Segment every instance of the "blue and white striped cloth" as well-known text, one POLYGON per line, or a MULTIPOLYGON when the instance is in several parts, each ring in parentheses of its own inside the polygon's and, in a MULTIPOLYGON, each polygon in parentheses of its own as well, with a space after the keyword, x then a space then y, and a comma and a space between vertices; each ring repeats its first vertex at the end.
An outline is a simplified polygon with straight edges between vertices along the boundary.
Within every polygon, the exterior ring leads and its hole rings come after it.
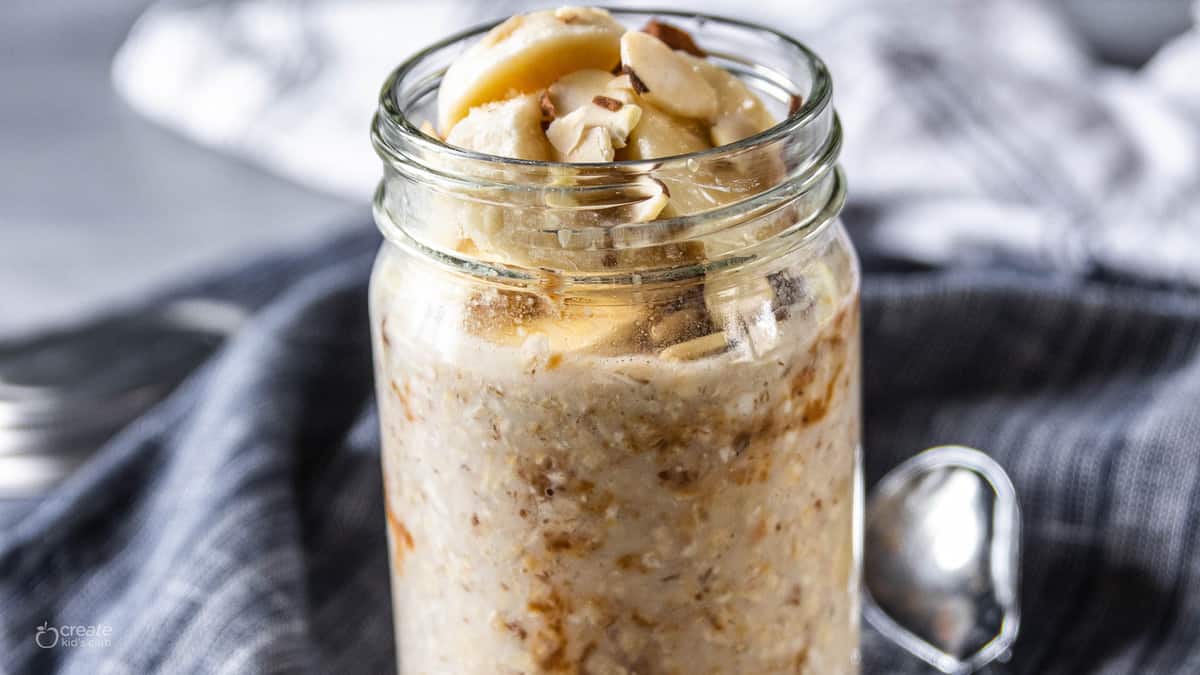
MULTIPOLYGON (((811 36, 833 64, 849 140, 846 159, 853 189, 846 218, 863 254, 866 434, 869 483, 917 449, 944 442, 986 448, 1014 477, 1024 513, 1023 630, 1007 670, 1024 675, 1200 673, 1200 273, 1200 36, 1188 33, 1139 73, 1095 67, 1045 11, 1032 4, 946 1, 849 14, 811 36)), ((0 673, 386 673, 395 668, 364 289, 376 237, 365 224, 359 233, 303 256, 264 262, 205 285, 212 295, 249 299, 262 308, 224 350, 161 406, 129 428, 33 512, 0 533, 0 673)), ((865 673, 916 674, 928 669, 866 632, 865 673)))

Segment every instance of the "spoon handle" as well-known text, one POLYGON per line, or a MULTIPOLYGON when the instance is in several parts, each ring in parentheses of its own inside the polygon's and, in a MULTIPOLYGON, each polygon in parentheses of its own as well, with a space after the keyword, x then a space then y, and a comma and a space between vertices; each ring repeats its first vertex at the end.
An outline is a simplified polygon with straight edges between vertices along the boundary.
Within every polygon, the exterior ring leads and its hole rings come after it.
POLYGON ((1005 664, 1002 664, 998 662, 994 662, 981 667, 979 670, 975 671, 976 675, 1011 675, 1012 669, 1005 664))
POLYGON ((202 298, 183 298, 160 305, 124 312, 65 329, 14 342, 0 342, 0 498, 34 497, 46 491, 83 462, 98 445, 165 396, 211 354, 242 321, 247 311, 234 303, 202 298))

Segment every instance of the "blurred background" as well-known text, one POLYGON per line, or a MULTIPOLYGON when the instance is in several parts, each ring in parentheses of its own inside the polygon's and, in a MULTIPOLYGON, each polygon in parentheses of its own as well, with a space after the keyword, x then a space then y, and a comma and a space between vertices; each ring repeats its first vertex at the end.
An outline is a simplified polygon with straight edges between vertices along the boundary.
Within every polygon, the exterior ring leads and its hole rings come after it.
MULTIPOLYGON (((494 19, 535 3, 318 0, 191 0, 153 3, 148 0, 7 0, 0 8, 0 309, 0 337, 14 336, 73 321, 136 299, 155 286, 267 252, 298 247, 368 223, 367 197, 377 169, 366 134, 378 86, 390 67, 430 40, 465 24, 494 19)), ((1136 68, 1192 23, 1189 0, 1047 0, 1045 4, 1103 67, 1136 68)), ((752 10, 741 3, 694 0, 683 5, 700 11, 762 17, 822 47, 821 28, 854 11, 857 1, 761 0, 752 10)), ((852 89, 856 73, 831 57, 837 85, 852 89)))

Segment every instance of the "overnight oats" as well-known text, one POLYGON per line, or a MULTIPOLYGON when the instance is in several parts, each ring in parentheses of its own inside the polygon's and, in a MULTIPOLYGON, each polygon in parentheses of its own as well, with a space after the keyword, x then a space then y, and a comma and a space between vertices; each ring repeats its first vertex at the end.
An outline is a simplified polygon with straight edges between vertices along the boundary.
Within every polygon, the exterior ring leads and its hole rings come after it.
POLYGON ((713 675, 790 673, 841 674, 858 672, 860 362, 857 261, 838 217, 844 193, 836 158, 840 142, 826 70, 808 50, 774 31, 710 17, 564 8, 525 15, 436 44, 399 68, 386 83, 372 134, 386 171, 374 207, 385 241, 372 276, 371 304, 399 670, 404 675, 713 675))

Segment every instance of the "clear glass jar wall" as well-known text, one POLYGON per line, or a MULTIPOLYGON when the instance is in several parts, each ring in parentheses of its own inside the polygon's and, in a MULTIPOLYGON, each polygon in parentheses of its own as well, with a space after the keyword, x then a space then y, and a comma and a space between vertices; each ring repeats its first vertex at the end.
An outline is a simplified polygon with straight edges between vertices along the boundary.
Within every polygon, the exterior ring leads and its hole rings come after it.
MULTIPOLYGON (((714 59, 752 85, 783 121, 771 130, 728 146, 676 158, 598 165, 571 165, 499 159, 452 148, 417 131, 420 120, 431 119, 440 73, 481 31, 456 36, 416 56, 388 78, 373 131, 386 171, 376 196, 376 219, 386 238, 372 278, 371 305, 400 673, 427 674, 608 673, 857 673, 860 407, 857 261, 838 218, 844 182, 835 165, 840 139, 826 70, 809 50, 772 31, 725 20, 667 13, 668 20, 692 32, 714 59), (681 209, 650 224, 631 222, 639 203, 664 187, 681 209)), ((614 11, 617 18, 635 29, 652 15, 614 11)))

